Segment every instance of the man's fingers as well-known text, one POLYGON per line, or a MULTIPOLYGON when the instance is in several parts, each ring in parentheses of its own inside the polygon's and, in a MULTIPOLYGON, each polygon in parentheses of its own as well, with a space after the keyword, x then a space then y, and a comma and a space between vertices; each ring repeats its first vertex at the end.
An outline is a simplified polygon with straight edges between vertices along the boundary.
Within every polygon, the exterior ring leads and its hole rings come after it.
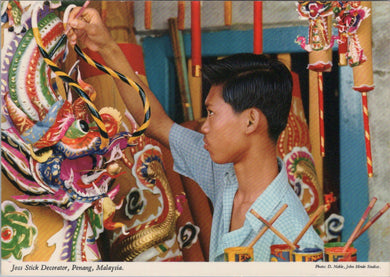
POLYGON ((74 19, 78 13, 80 11, 81 7, 74 7, 69 14, 68 21, 70 21, 74 19))

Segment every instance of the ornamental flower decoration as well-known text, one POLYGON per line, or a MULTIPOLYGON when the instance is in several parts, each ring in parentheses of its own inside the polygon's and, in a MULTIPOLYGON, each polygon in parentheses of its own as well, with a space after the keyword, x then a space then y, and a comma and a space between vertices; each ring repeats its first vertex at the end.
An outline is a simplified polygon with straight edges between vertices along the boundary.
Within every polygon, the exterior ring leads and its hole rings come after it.
POLYGON ((1 232, 1 247, 2 259, 14 259, 21 261, 23 257, 31 252, 33 243, 37 235, 37 227, 33 223, 31 214, 28 210, 20 208, 17 205, 10 201, 5 201, 2 203, 1 218, 2 225, 1 232))

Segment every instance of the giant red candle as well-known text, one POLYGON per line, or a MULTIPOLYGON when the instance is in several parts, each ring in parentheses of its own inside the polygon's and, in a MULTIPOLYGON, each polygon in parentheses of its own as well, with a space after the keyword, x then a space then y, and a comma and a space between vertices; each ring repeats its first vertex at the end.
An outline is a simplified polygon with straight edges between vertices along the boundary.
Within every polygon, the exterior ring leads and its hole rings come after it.
POLYGON ((254 54, 261 54, 263 51, 263 39, 262 18, 262 2, 260 1, 254 1, 254 10, 253 15, 254 23, 253 50, 254 54))
POLYGON ((191 43, 192 65, 192 75, 195 77, 199 77, 202 63, 201 54, 201 12, 200 1, 191 1, 191 43))

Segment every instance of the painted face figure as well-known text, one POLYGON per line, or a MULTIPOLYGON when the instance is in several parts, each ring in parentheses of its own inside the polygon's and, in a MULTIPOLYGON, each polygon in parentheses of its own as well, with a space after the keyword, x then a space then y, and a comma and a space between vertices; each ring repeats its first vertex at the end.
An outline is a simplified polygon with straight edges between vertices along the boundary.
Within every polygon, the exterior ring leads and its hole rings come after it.
POLYGON ((207 118, 201 129, 201 130, 204 135, 205 148, 210 154, 213 161, 217 163, 234 163, 239 161, 245 153, 245 142, 243 129, 244 117, 243 113, 237 113, 233 110, 232 106, 226 103, 222 97, 222 84, 217 86, 212 86, 205 102, 207 110, 207 118))

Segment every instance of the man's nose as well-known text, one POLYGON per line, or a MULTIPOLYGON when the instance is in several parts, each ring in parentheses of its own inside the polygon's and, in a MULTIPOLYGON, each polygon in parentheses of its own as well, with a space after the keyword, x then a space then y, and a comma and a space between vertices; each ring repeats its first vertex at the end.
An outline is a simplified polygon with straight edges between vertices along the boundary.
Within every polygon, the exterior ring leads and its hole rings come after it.
POLYGON ((202 132, 200 133, 206 134, 208 132, 209 128, 208 123, 208 119, 206 119, 202 125, 200 131, 202 132))

